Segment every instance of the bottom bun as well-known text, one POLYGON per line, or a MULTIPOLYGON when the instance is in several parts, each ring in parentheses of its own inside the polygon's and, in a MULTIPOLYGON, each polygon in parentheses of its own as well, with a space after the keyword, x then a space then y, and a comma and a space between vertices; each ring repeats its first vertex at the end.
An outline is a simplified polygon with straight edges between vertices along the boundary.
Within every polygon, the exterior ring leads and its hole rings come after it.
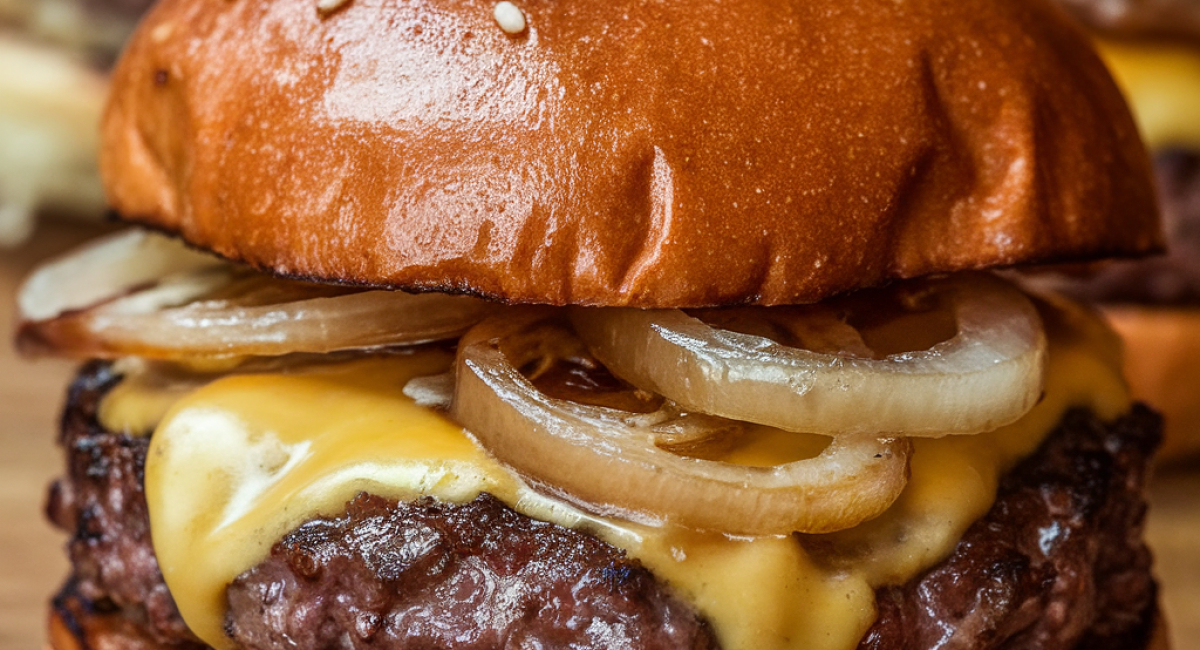
POLYGON ((1164 442, 1158 457, 1167 462, 1200 456, 1200 371, 1200 308, 1141 306, 1108 306, 1103 311, 1125 341, 1126 374, 1135 398, 1151 404, 1165 416, 1164 442))

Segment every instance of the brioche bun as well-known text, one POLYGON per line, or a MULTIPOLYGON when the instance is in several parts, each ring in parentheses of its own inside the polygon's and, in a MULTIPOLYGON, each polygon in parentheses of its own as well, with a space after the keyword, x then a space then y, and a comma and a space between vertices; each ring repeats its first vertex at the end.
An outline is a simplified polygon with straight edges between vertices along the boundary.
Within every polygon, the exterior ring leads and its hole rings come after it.
POLYGON ((180 235, 192 244, 280 275, 362 285, 471 293, 511 302, 658 307, 809 302, 892 279, 968 269, 1151 253, 1161 248, 1148 160, 1120 94, 1083 35, 1043 1, 883 3, 867 9, 832 0, 781 5, 767 1, 564 4, 538 0, 521 4, 528 27, 514 35, 501 30, 488 3, 448 0, 381 4, 357 0, 326 13, 309 0, 264 3, 167 0, 148 15, 118 67, 103 129, 102 169, 113 205, 127 219, 180 235))

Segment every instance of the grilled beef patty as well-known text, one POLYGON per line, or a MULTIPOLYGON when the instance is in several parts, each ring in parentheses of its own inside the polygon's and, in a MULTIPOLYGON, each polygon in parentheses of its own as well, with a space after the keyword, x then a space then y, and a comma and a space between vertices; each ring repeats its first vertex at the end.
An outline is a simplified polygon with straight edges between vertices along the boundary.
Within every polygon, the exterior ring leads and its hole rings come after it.
POLYGON ((272 648, 382 648, 405 649, 579 648, 710 649, 718 647, 709 629, 688 605, 673 598, 649 571, 617 549, 591 536, 522 516, 487 494, 464 506, 432 502, 400 503, 362 494, 349 504, 345 518, 309 522, 274 546, 270 558, 238 578, 228 590, 229 607, 226 629, 239 645, 257 650, 272 648))
POLYGON ((1141 537, 1146 505, 1141 495, 1148 476, 1148 460, 1160 441, 1161 419, 1146 407, 1138 404, 1131 413, 1109 425, 1083 410, 1071 411, 1037 453, 1004 477, 991 511, 970 527, 950 557, 906 585, 877 590, 879 617, 859 646, 860 650, 943 649, 998 650, 1076 648, 1083 650, 1126 650, 1143 648, 1148 641, 1156 606, 1156 587, 1151 575, 1151 556, 1141 537))
MULTIPOLYGON (((276 544, 269 559, 239 577, 227 592, 233 605, 226 629, 248 648, 278 648, 296 643, 305 648, 459 648, 556 647, 715 648, 709 627, 637 563, 616 549, 586 534, 527 519, 487 495, 468 505, 442 504, 426 500, 402 505, 365 494, 349 504, 346 516, 308 522, 276 544)), ((1083 410, 1070 413, 1036 454, 1005 478, 992 511, 971 527, 949 559, 907 584, 878 590, 879 616, 859 647, 893 650, 939 647, 1133 650, 1145 645, 1155 610, 1155 588, 1149 572, 1149 554, 1141 539, 1147 462, 1159 440, 1160 418, 1140 405, 1116 423, 1104 424, 1083 410)), ((132 647, 197 649, 203 646, 184 627, 154 561, 141 478, 148 440, 105 432, 96 421, 96 404, 115 379, 105 364, 86 365, 70 392, 61 438, 69 457, 67 475, 53 486, 47 512, 56 524, 73 536, 68 546, 75 573, 58 600, 58 613, 82 638, 116 635, 131 639, 132 647)))
POLYGON ((119 380, 107 363, 93 362, 83 368, 69 389, 60 438, 67 457, 67 474, 51 486, 46 509, 51 521, 71 536, 67 548, 74 573, 64 594, 102 613, 121 612, 150 642, 187 648, 204 647, 186 627, 163 580, 152 548, 146 502, 143 490, 145 460, 150 438, 125 436, 105 431, 96 420, 100 398, 119 380))
MULTIPOLYGON (((229 591, 233 614, 226 625, 236 640, 249 648, 303 647, 309 650, 354 646, 378 648, 479 648, 528 647, 705 649, 717 647, 708 625, 635 560, 590 535, 523 517, 486 494, 470 504, 397 503, 365 495, 350 503, 345 519, 312 521, 292 532, 274 547, 271 557, 239 578, 229 591)), ((59 612, 86 633, 89 615, 119 616, 122 634, 136 633, 143 642, 191 650, 205 647, 185 627, 154 559, 143 487, 143 471, 149 440, 106 432, 95 419, 100 398, 118 380, 104 363, 87 365, 70 388, 61 441, 68 455, 68 474, 52 486, 47 510, 51 520, 73 537, 67 546, 75 573, 59 600, 59 612)))

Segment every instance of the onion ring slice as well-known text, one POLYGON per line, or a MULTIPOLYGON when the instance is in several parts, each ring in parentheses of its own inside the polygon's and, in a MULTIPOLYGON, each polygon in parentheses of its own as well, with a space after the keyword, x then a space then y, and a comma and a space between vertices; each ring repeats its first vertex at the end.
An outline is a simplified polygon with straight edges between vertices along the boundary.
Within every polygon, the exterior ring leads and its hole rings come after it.
MULTIPOLYGON (((836 439, 817 457, 771 467, 752 467, 682 456, 663 449, 654 427, 669 421, 666 432, 695 428, 678 422, 688 414, 637 414, 550 398, 538 391, 517 369, 533 362, 550 347, 545 341, 570 334, 552 312, 533 310, 489 318, 466 335, 460 345, 452 414, 489 452, 527 478, 534 485, 599 514, 645 517, 697 529, 747 535, 831 532, 848 528, 882 513, 901 492, 907 480, 908 440, 857 435, 836 439)), ((694 424, 719 428, 731 423, 707 416, 696 416, 709 421, 694 424)), ((690 431, 689 443, 703 438, 690 431)))
POLYGON ((132 230, 88 246, 37 270, 20 290, 19 303, 23 320, 18 333, 17 344, 25 354, 53 353, 84 358, 116 358, 130 355, 171 361, 198 357, 275 356, 293 353, 320 353, 394 345, 409 345, 456 338, 496 308, 492 303, 470 297, 368 290, 305 283, 268 277, 193 251, 173 239, 132 230))
MULTIPOLYGON (((837 436, 887 432, 905 436, 933 436, 984 432, 1015 421, 1035 405, 1042 392, 1047 341, 1035 308, 1017 288, 989 274, 963 274, 908 284, 897 290, 918 291, 952 311, 958 333, 924 350, 891 354, 878 359, 856 354, 861 341, 825 323, 815 323, 824 340, 851 341, 855 348, 831 354, 781 344, 767 337, 716 328, 680 310, 576 309, 571 317, 577 331, 600 361, 625 381, 660 394, 690 410, 784 429, 837 436)), ((771 308, 745 308, 766 315, 771 308)), ((817 305, 817 318, 826 318, 817 305)))
POLYGON ((98 239, 64 255, 42 264, 25 280, 18 294, 18 309, 22 321, 33 322, 51 319, 67 312, 83 309, 136 289, 154 284, 167 275, 207 269, 217 269, 227 265, 216 257, 190 249, 180 241, 142 230, 127 230, 98 239))

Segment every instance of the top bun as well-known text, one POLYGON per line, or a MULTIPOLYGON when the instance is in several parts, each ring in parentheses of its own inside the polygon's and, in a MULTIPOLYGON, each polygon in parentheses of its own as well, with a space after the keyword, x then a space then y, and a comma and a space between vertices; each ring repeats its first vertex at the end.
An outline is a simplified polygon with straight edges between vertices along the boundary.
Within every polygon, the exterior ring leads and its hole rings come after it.
POLYGON ((865 0, 608 0, 518 0, 528 27, 514 36, 494 19, 495 3, 472 0, 352 0, 323 13, 315 0, 162 0, 141 26, 118 67, 103 129, 102 167, 113 206, 126 218, 179 234, 195 245, 282 275, 373 286, 466 292, 514 302, 660 307, 801 303, 898 278, 1014 264, 1142 254, 1161 248, 1148 160, 1118 90, 1082 35, 1043 0, 869 2, 865 0))

